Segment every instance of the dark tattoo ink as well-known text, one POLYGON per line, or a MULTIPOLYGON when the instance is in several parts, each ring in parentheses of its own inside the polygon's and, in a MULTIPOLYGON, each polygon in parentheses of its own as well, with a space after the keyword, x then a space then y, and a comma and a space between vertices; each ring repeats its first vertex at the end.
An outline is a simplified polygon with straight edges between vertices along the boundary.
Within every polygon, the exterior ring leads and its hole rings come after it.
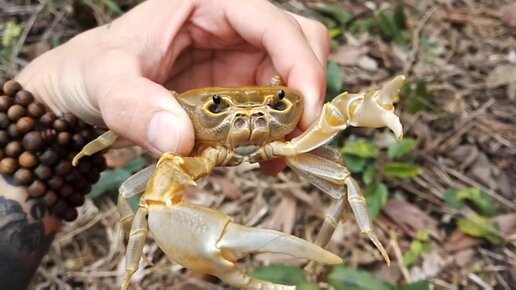
POLYGON ((31 206, 28 213, 25 212, 21 204, 17 201, 0 196, 0 289, 26 289, 43 256, 47 251, 53 238, 54 234, 45 234, 45 229, 42 220, 46 214, 45 207, 38 203, 27 204, 31 206))

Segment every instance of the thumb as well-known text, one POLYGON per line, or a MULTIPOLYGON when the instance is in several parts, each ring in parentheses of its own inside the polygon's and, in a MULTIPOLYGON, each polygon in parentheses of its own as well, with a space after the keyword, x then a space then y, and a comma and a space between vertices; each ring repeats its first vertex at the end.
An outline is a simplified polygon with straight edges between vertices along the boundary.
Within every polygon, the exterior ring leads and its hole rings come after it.
POLYGON ((153 152, 159 154, 169 151, 181 154, 188 154, 192 149, 194 142, 194 131, 189 117, 169 91, 162 86, 142 77, 105 84, 99 91, 107 92, 99 95, 98 102, 103 119, 107 126, 116 133, 153 152))

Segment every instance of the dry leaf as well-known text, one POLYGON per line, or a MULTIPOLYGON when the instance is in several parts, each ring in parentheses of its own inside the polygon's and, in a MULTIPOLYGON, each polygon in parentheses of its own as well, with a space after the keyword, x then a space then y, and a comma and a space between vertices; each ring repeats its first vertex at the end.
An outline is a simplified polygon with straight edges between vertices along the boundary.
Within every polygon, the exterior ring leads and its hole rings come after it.
POLYGON ((218 187, 222 192, 224 194, 229 198, 233 200, 235 200, 241 197, 242 196, 242 192, 240 188, 240 187, 226 177, 210 177, 210 178, 214 185, 218 187))
POLYGON ((288 234, 292 234, 295 221, 297 204, 296 199, 292 197, 287 195, 283 195, 279 204, 274 211, 273 215, 270 220, 269 227, 271 229, 280 231, 284 232, 288 234))
POLYGON ((437 228, 437 221, 424 212, 419 208, 411 204, 404 201, 392 199, 385 205, 384 210, 385 214, 395 223, 399 226, 409 235, 414 238, 417 236, 417 232, 422 231, 426 231, 435 238, 440 239, 439 232, 437 228))
POLYGON ((457 229, 455 230, 454 230, 450 237, 445 241, 444 245, 444 249, 448 252, 455 252, 474 247, 482 243, 482 240, 474 238, 465 234, 459 230, 457 229))
POLYGON ((512 83, 516 83, 516 65, 502 64, 504 65, 499 65, 493 70, 489 74, 487 78, 486 85, 490 88, 505 85, 512 83))
POLYGON ((343 45, 335 50, 330 56, 329 59, 341 65, 346 66, 353 66, 357 64, 359 59, 366 53, 367 53, 367 49, 363 47, 359 47, 350 45, 343 45))
POLYGON ((507 26, 512 28, 516 27, 516 2, 512 2, 514 3, 508 4, 506 5, 501 8, 502 13, 502 20, 507 26))

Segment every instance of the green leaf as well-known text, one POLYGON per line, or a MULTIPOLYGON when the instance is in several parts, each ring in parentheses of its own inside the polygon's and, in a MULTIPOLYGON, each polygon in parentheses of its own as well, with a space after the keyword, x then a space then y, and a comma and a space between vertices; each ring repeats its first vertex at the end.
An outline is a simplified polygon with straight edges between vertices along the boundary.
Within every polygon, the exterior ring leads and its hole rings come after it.
POLYGON ((343 158, 346 165, 349 170, 353 173, 359 173, 363 171, 366 166, 368 162, 368 160, 359 157, 354 155, 344 154, 343 153, 343 158))
POLYGON ((404 12, 404 5, 402 4, 397 4, 395 8, 392 16, 394 24, 396 27, 396 28, 400 30, 405 29, 407 28, 406 21, 406 16, 404 12))
POLYGON ((332 4, 321 4, 323 5, 318 5, 313 8, 313 10, 322 15, 331 17, 336 20, 339 24, 343 26, 350 22, 353 18, 352 14, 347 11, 342 5, 332 4))
POLYGON ((365 159, 370 158, 376 158, 379 154, 379 150, 372 144, 362 139, 360 139, 353 142, 347 143, 342 149, 342 153, 352 155, 354 155, 365 159))
POLYGON ((430 285, 428 281, 424 280, 421 280, 410 284, 404 285, 399 288, 399 290, 428 290, 430 289, 430 285))
POLYGON ((482 215, 491 216, 495 215, 497 212, 497 207, 496 203, 493 198, 479 188, 469 188, 460 190, 451 188, 447 191, 444 196, 444 201, 448 204, 453 208, 457 209, 463 206, 464 202, 470 202, 473 208, 479 211, 482 215))
POLYGON ((393 162, 384 167, 383 172, 385 175, 393 177, 404 178, 411 178, 420 175, 423 171, 421 167, 412 164, 406 163, 399 163, 393 162))
POLYGON ((403 27, 397 25, 399 21, 405 21, 400 18, 405 17, 398 14, 400 13, 399 11, 397 16, 396 11, 392 12, 393 11, 381 11, 378 15, 377 19, 379 24, 380 28, 387 37, 392 40, 396 41, 397 44, 402 45, 406 44, 408 40, 407 33, 403 27))
POLYGON ((406 138, 396 143, 391 144, 388 148, 388 152, 387 153, 389 159, 392 159, 400 157, 412 152, 417 146, 417 142, 415 139, 411 138, 406 138))
POLYGON ((106 6, 106 7, 117 15, 121 15, 123 12, 120 7, 115 1, 111 0, 103 0, 103 2, 106 6))
POLYGON ((426 109, 428 107, 428 103, 424 99, 420 97, 414 96, 407 100, 404 107, 407 112, 411 114, 415 114, 426 109))
POLYGON ((362 178, 362 179, 366 185, 368 185, 372 183, 375 179, 375 173, 376 175, 375 167, 369 164, 363 173, 362 178))
POLYGON ((411 243, 409 251, 404 254, 403 258, 403 262, 405 266, 409 266, 411 265, 419 259, 422 255, 422 254, 427 252, 431 250, 431 248, 430 244, 420 240, 415 240, 411 243))
POLYGON ((368 272, 362 270, 351 268, 347 268, 343 266, 335 266, 332 270, 329 276, 329 284, 335 288, 335 290, 393 290, 395 289, 393 285, 386 282, 381 281, 377 279, 368 272))
POLYGON ((458 220, 458 228, 464 233, 474 237, 483 238, 487 239, 491 243, 496 245, 501 243, 503 241, 496 225, 487 218, 477 215, 466 218, 462 218, 458 220))
POLYGON ((257 268, 251 274, 252 277, 263 280, 269 281, 275 283, 286 285, 296 285, 307 281, 304 271, 301 268, 293 266, 277 265, 270 265, 257 268))
POLYGON ((317 284, 309 282, 300 282, 296 285, 296 289, 299 290, 320 290, 320 288, 317 284))
POLYGON ((328 62, 327 71, 327 90, 328 98, 333 99, 336 95, 340 93, 344 84, 344 74, 341 68, 337 63, 330 61, 328 62))
POLYGON ((18 40, 18 38, 21 34, 22 30, 22 26, 12 21, 7 21, 5 24, 2 37, 2 46, 6 48, 14 46, 18 40))
POLYGON ((118 189, 123 182, 133 174, 125 169, 113 169, 111 170, 106 170, 100 174, 100 178, 96 184, 92 188, 88 196, 93 199, 97 198, 108 192, 118 192, 118 189))
POLYGON ((365 194, 367 201, 368 210, 370 215, 372 219, 375 219, 379 214, 382 209, 387 202, 389 194, 387 186, 383 183, 378 183, 370 187, 369 187, 365 194))

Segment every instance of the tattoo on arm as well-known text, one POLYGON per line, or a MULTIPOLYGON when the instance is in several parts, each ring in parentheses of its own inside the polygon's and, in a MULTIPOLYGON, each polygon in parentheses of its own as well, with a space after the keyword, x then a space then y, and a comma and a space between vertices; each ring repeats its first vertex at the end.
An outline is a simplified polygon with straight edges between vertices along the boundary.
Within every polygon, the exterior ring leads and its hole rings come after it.
POLYGON ((42 258, 46 254, 54 236, 54 232, 47 233, 45 227, 44 220, 49 214, 43 204, 27 200, 25 204, 21 204, 19 201, 2 196, 2 192, 0 192, 0 289, 26 289, 32 278, 42 258))

